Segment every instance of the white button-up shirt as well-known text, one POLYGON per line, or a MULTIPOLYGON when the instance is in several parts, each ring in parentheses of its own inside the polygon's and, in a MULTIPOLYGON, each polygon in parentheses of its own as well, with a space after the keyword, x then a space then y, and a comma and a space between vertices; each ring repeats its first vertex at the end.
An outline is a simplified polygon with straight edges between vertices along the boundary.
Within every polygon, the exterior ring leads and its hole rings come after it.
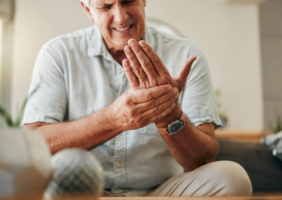
MULTIPOLYGON (((122 67, 113 58, 106 48, 99 30, 96 26, 81 30, 53 39, 43 46, 38 56, 33 73, 26 110, 22 124, 37 122, 54 123, 72 120, 78 120, 111 104, 120 96, 130 88, 130 86, 122 67)), ((97 156, 105 171, 105 188, 115 192, 136 191, 145 192, 173 176, 184 172, 183 168, 176 162, 154 124, 139 129, 126 131, 101 145, 90 150, 97 156)), ((193 65, 186 86, 180 96, 179 105, 194 126, 211 121, 218 127, 221 123, 219 117, 207 62, 203 54, 196 45, 184 39, 163 34, 152 28, 146 27, 145 40, 158 54, 173 77, 179 73, 185 59, 192 55, 196 55, 197 59, 193 65)), ((186 141, 188 145, 194 141, 186 141)))

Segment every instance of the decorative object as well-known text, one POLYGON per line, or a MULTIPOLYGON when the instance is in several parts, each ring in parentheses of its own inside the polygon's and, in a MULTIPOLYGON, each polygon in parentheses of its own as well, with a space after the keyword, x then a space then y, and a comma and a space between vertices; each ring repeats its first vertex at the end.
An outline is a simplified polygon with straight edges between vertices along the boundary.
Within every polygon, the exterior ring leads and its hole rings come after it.
POLYGON ((45 139, 39 132, 21 129, 0 129, 0 198, 6 197, 18 199, 23 196, 43 196, 44 191, 52 175, 51 159, 51 155, 45 139))
POLYGON ((87 197, 91 197, 92 200, 96 200, 101 196, 104 186, 104 176, 102 167, 98 160, 93 153, 87 151, 76 149, 66 149, 59 152, 52 157, 52 164, 54 172, 53 177, 48 186, 45 192, 45 199, 49 199, 68 198, 80 196, 87 197))
POLYGON ((275 122, 273 127, 272 128, 273 133, 275 133, 275 134, 281 131, 282 131, 282 118, 280 114, 276 112, 275 122))
POLYGON ((275 156, 281 160, 282 162, 282 131, 280 131, 275 134, 269 135, 261 139, 261 144, 262 144, 272 151, 273 156, 275 156))

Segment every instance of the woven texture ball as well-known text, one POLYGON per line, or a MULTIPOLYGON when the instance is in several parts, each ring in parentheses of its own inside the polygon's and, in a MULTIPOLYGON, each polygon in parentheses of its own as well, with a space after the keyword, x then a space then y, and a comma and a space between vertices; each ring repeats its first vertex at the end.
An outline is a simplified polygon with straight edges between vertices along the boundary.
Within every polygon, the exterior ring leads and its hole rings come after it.
POLYGON ((53 177, 48 186, 45 192, 45 198, 49 199, 53 199, 59 197, 71 196, 76 195, 74 196, 90 195, 97 199, 102 193, 104 186, 104 179, 103 170, 101 165, 96 157, 90 152, 82 150, 76 149, 66 149, 55 154, 52 158, 53 173, 53 177))

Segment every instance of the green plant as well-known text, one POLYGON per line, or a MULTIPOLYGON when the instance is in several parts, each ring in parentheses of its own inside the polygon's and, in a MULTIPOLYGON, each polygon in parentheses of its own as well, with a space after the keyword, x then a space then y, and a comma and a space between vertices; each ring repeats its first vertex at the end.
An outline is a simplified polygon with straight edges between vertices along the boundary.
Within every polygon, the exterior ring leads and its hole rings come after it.
POLYGON ((228 117, 227 116, 222 110, 222 104, 220 100, 221 95, 221 91, 220 89, 216 89, 214 90, 217 102, 218 109, 219 113, 219 116, 222 123, 222 127, 225 128, 227 128, 228 121, 228 117))
POLYGON ((0 105, 0 116, 2 116, 6 123, 8 127, 20 127, 22 118, 23 118, 24 111, 27 103, 27 99, 26 97, 15 120, 14 121, 11 115, 7 110, 7 109, 4 108, 4 106, 0 105))
POLYGON ((13 120, 12 115, 3 107, 5 106, 0 105, 0 117, 4 117, 3 118, 6 123, 8 127, 20 127, 24 112, 27 104, 28 98, 29 98, 37 91, 40 86, 41 83, 39 83, 35 88, 29 95, 29 96, 25 98, 24 102, 22 104, 19 112, 15 120, 13 120))
POLYGON ((216 89, 214 90, 217 102, 218 109, 219 113, 219 116, 222 118, 227 118, 227 116, 224 112, 222 108, 222 103, 220 99, 221 95, 221 91, 220 89, 216 89))
POLYGON ((219 111, 220 111, 221 107, 220 97, 221 95, 221 90, 220 89, 216 89, 214 90, 217 101, 217 103, 219 111))
POLYGON ((277 133, 281 131, 282 131, 282 118, 280 113, 279 115, 276 111, 276 114, 275 123, 272 129, 273 133, 277 133))

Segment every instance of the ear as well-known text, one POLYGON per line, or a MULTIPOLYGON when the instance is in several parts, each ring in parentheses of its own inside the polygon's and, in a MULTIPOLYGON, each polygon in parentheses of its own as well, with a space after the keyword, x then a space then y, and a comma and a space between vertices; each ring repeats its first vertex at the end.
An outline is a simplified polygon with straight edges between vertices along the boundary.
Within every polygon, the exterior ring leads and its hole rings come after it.
POLYGON ((91 13, 89 8, 81 1, 80 0, 81 5, 86 13, 87 16, 90 21, 90 22, 94 22, 94 20, 91 13))
POLYGON ((144 0, 143 0, 144 6, 145 8, 146 6, 146 2, 148 1, 144 0))

